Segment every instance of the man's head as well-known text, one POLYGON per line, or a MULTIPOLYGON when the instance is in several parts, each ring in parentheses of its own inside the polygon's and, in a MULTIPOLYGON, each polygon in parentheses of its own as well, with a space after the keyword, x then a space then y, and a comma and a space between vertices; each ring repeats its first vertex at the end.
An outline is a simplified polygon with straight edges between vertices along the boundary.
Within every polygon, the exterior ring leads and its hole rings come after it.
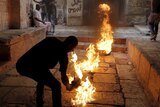
POLYGON ((74 36, 70 36, 68 37, 64 40, 64 45, 66 48, 68 53, 69 52, 73 51, 73 50, 78 44, 78 39, 74 36))
POLYGON ((36 10, 40 11, 38 10, 40 10, 40 5, 38 4, 36 4, 36 10))

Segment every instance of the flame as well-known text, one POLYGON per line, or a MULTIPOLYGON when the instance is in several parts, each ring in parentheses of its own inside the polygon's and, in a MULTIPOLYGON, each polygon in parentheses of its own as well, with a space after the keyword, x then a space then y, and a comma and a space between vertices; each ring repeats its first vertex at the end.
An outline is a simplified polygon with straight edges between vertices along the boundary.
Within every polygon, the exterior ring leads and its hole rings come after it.
POLYGON ((109 54, 111 52, 113 40, 113 35, 111 34, 113 34, 111 25, 109 23, 109 16, 108 12, 110 11, 110 7, 106 4, 100 4, 99 7, 99 13, 103 16, 102 19, 103 19, 102 22, 101 31, 100 36, 101 34, 101 39, 97 42, 97 46, 98 50, 104 50, 106 54, 109 54))
POLYGON ((81 63, 79 65, 83 71, 91 71, 99 66, 100 58, 99 57, 99 53, 96 52, 96 49, 94 44, 90 44, 86 51, 88 52, 86 54, 87 60, 85 60, 81 63))
MULTIPOLYGON (((89 80, 87 76, 86 81, 81 81, 81 85, 76 89, 76 95, 74 99, 72 99, 72 104, 75 105, 81 105, 85 106, 87 102, 90 102, 94 100, 93 96, 92 98, 94 91, 95 93, 96 88, 94 87, 93 86, 89 80)), ((93 61, 93 62, 95 61, 97 63, 94 59, 95 57, 99 62, 99 58, 94 56, 96 55, 95 47, 92 43, 87 50, 87 54, 86 55, 88 59, 80 63, 77 63, 77 58, 78 60, 76 53, 74 52, 71 53, 72 58, 71 61, 75 63, 74 64, 75 71, 78 77, 82 80, 83 76, 82 70, 87 70, 88 67, 90 71, 92 69, 95 67, 92 66, 92 62, 89 61, 93 61)), ((97 65, 96 63, 95 65, 97 65)))
POLYGON ((72 101, 73 105, 80 105, 85 106, 87 102, 90 102, 94 100, 94 98, 92 96, 96 89, 95 90, 95 86, 94 88, 93 86, 90 82, 88 78, 89 77, 87 77, 85 82, 82 81, 81 84, 81 86, 80 86, 76 89, 77 93, 74 100, 73 98, 72 101))
MULTIPOLYGON (((110 7, 106 4, 100 4, 99 7, 99 14, 100 12, 103 17, 102 20, 101 34, 100 32, 101 37, 97 43, 96 44, 90 44, 88 48, 86 50, 86 57, 87 59, 81 62, 77 63, 78 58, 75 52, 72 52, 71 54, 72 58, 71 60, 73 63, 76 75, 81 79, 81 85, 76 89, 76 94, 75 98, 72 99, 72 104, 75 105, 80 105, 85 106, 87 103, 92 101, 96 99, 93 98, 93 95, 96 90, 96 89, 91 83, 88 78, 87 76, 85 81, 82 80, 83 78, 83 72, 86 71, 91 71, 98 67, 99 65, 100 60, 99 53, 98 54, 97 49, 100 50, 104 50, 107 54, 111 52, 112 45, 113 41, 112 29, 110 24, 109 23, 109 19, 108 12, 110 11, 110 7)), ((71 75, 69 75, 69 79, 71 76, 71 81, 73 81, 73 79, 71 75)))

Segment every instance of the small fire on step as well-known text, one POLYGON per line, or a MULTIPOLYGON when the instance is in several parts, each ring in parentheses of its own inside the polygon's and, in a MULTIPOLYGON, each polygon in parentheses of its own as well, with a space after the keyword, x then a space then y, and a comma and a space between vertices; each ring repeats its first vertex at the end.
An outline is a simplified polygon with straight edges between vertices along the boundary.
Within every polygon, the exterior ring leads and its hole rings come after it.
POLYGON ((106 4, 100 4, 99 6, 99 10, 98 12, 102 21, 101 27, 100 30, 100 36, 101 36, 96 45, 98 50, 99 50, 100 54, 109 54, 111 51, 112 50, 113 36, 112 28, 109 22, 109 18, 110 6, 106 4))

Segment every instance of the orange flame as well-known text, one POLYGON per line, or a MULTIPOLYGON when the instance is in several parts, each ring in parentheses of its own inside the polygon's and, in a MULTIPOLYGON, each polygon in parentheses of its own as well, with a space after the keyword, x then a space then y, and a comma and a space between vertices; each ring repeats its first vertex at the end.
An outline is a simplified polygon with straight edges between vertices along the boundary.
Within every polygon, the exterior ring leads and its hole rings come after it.
POLYGON ((77 93, 74 100, 73 98, 72 101, 73 105, 80 105, 85 106, 87 102, 90 102, 94 100, 94 98, 92 96, 96 89, 95 90, 95 86, 94 88, 93 86, 90 82, 88 78, 89 77, 87 77, 85 82, 82 81, 81 84, 81 86, 80 86, 76 89, 77 93))
MULTIPOLYGON (((113 41, 112 30, 110 25, 109 22, 108 12, 110 11, 110 7, 106 4, 100 4, 99 7, 100 11, 99 12, 103 14, 103 18, 101 30, 100 36, 101 34, 101 39, 98 41, 96 45, 92 44, 91 43, 87 49, 86 48, 87 53, 86 54, 87 60, 82 61, 81 63, 77 63, 77 59, 78 59, 77 55, 74 53, 70 54, 72 55, 72 59, 71 60, 74 64, 75 71, 77 76, 82 80, 83 76, 82 70, 83 71, 91 71, 98 67, 100 61, 99 54, 96 50, 97 47, 99 51, 100 50, 104 50, 107 54, 111 52, 111 49, 113 41)), ((86 102, 90 102, 94 100, 94 98, 92 97, 96 89, 91 83, 87 76, 86 81, 81 81, 81 86, 79 86, 76 90, 76 95, 74 99, 72 99, 72 104, 75 105, 80 105, 84 106, 88 103, 86 102)))
POLYGON ((110 7, 106 4, 100 4, 99 7, 99 13, 103 16, 102 19, 103 19, 102 22, 101 31, 100 36, 101 34, 101 39, 98 41, 97 46, 98 50, 103 50, 107 53, 105 54, 109 54, 111 52, 113 40, 113 37, 112 32, 113 34, 111 26, 109 23, 109 17, 108 12, 110 11, 110 7))
POLYGON ((87 49, 87 53, 86 54, 87 60, 85 60, 81 63, 79 65, 83 71, 86 70, 87 71, 91 71, 99 66, 99 64, 100 60, 99 55, 96 51, 95 45, 94 44, 90 44, 88 48, 87 49))

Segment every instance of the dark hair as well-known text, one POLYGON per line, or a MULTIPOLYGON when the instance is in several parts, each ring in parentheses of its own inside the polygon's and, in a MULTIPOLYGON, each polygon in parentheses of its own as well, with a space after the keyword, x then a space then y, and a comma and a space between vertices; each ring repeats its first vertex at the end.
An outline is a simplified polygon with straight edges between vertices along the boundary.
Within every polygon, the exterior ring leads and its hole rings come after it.
POLYGON ((70 36, 68 37, 64 40, 64 44, 67 45, 71 44, 75 46, 79 45, 78 44, 78 39, 74 36, 70 36))
POLYGON ((40 5, 38 4, 36 4, 36 9, 40 9, 40 5))

